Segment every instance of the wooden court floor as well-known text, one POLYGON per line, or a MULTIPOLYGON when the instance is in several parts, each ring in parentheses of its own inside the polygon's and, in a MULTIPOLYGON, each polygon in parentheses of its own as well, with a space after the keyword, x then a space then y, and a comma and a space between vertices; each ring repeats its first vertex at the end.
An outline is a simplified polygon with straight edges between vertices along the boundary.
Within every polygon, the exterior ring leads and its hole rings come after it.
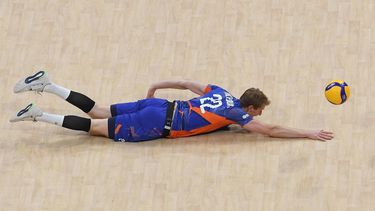
MULTIPOLYGON (((0 210, 211 210, 250 210, 277 211, 328 210, 375 210, 375 87, 375 2, 371 0, 188 0, 143 0, 139 1, 105 0, 1 0, 0 5, 0 127, 0 210), (47 70, 54 82, 88 95, 100 104, 107 105, 144 98, 150 83, 167 79, 188 79, 222 86, 238 98, 246 88, 258 87, 266 93, 272 102, 258 119, 263 122, 308 129, 325 129, 335 132, 335 139, 326 143, 302 139, 277 139, 244 132, 237 127, 232 130, 188 138, 137 143, 116 143, 104 138, 92 137, 47 124, 27 122, 9 124, 9 118, 28 103, 33 102, 47 112, 85 116, 82 112, 55 96, 45 93, 41 95, 32 93, 12 94, 13 86, 17 80, 40 69, 47 70), (343 79, 350 85, 352 93, 348 102, 340 106, 333 106, 325 100, 323 91, 325 84, 333 79, 343 79)), ((186 100, 195 96, 187 91, 175 90, 157 91, 157 97, 186 100)))

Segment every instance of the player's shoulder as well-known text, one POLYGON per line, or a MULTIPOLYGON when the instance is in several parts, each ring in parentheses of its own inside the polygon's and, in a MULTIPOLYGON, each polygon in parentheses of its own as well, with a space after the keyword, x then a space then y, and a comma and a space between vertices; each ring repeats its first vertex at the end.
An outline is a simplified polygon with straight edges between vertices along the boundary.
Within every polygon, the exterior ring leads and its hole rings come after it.
POLYGON ((247 113, 245 113, 247 112, 236 103, 235 104, 233 107, 227 107, 226 110, 226 118, 227 118, 236 122, 241 125, 241 126, 246 124, 252 120, 253 118, 252 116, 247 113))
POLYGON ((220 86, 212 84, 208 84, 205 89, 204 92, 205 93, 207 93, 215 90, 218 91, 226 91, 226 89, 225 89, 220 86))

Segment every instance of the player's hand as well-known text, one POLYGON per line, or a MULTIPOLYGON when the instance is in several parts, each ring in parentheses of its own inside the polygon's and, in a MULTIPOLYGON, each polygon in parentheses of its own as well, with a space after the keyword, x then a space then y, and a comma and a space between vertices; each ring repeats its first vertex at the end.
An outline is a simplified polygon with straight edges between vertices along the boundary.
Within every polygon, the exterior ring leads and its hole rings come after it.
POLYGON ((154 98, 154 96, 156 89, 152 88, 148 88, 150 89, 148 90, 146 98, 154 98))
POLYGON ((308 138, 315 140, 323 141, 327 141, 332 139, 334 138, 334 134, 331 132, 322 130, 318 130, 316 131, 312 131, 308 134, 308 138))

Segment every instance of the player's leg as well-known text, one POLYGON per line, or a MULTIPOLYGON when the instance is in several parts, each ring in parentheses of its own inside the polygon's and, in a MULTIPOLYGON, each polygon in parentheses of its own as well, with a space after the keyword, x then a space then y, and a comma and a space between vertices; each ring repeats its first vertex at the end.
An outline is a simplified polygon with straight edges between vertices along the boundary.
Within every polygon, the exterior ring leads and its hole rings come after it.
POLYGON ((106 106, 98 105, 96 102, 94 106, 87 114, 92 118, 95 119, 106 119, 112 117, 110 109, 110 106, 106 106))
POLYGON ((69 115, 64 116, 64 115, 51 114, 44 112, 39 108, 36 105, 30 104, 27 107, 18 112, 16 116, 15 116, 10 120, 11 122, 26 121, 44 122, 57 125, 66 128, 74 130, 78 130, 87 132, 91 135, 96 136, 101 136, 108 137, 108 119, 90 119, 77 116, 69 115))
POLYGON ((110 106, 110 110, 112 117, 125 114, 134 113, 138 112, 146 108, 153 107, 159 108, 161 107, 165 107, 166 102, 168 102, 164 99, 154 98, 147 98, 149 99, 144 99, 133 102, 122 103, 114 104, 110 106))
POLYGON ((93 107, 87 114, 91 117, 95 119, 103 119, 125 114, 135 113, 145 108, 152 107, 159 107, 163 105, 166 101, 165 99, 152 98, 150 99, 145 99, 139 100, 135 102, 131 102, 114 104, 110 106, 101 106, 95 103, 93 107))
POLYGON ((109 137, 108 126, 108 119, 92 119, 91 121, 91 125, 90 129, 89 134, 95 136, 100 136, 109 137))
POLYGON ((10 120, 11 122, 26 121, 39 121, 57 125, 68 129, 84 131, 94 136, 101 136, 108 137, 116 141, 127 141, 134 142, 151 140, 163 137, 163 130, 167 108, 166 106, 160 107, 147 107, 138 112, 121 115, 107 119, 89 119, 81 117, 69 115, 65 116, 55 114, 51 114, 44 112, 35 105, 29 104, 28 106, 20 111, 10 120))
POLYGON ((113 112, 122 112, 121 114, 117 113, 111 113, 116 115, 108 120, 108 137, 117 141, 126 141, 133 142, 146 141, 161 138, 163 137, 163 130, 165 122, 166 114, 168 106, 168 101, 161 99, 153 99, 142 100, 132 103, 119 104, 116 106, 111 106, 113 112), (126 113, 122 113, 126 110, 134 112, 126 113), (112 108, 116 108, 115 110, 112 108))
POLYGON ((80 93, 71 90, 52 82, 45 71, 40 71, 35 74, 31 76, 25 78, 21 80, 16 84, 14 88, 14 92, 17 93, 28 91, 45 92, 51 93, 56 95, 60 97, 83 111, 88 114, 91 118, 98 119, 108 118, 111 117, 110 107, 100 106, 96 104, 93 100, 86 96, 80 93))

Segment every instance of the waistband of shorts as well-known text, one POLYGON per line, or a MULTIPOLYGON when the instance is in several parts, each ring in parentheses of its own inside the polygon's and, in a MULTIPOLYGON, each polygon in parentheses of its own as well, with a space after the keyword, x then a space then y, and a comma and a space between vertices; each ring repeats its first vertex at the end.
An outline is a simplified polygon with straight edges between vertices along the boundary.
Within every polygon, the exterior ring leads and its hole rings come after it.
POLYGON ((166 118, 163 130, 162 137, 166 137, 169 136, 172 126, 173 119, 174 113, 176 106, 176 101, 170 102, 168 101, 167 111, 166 114, 166 118))

